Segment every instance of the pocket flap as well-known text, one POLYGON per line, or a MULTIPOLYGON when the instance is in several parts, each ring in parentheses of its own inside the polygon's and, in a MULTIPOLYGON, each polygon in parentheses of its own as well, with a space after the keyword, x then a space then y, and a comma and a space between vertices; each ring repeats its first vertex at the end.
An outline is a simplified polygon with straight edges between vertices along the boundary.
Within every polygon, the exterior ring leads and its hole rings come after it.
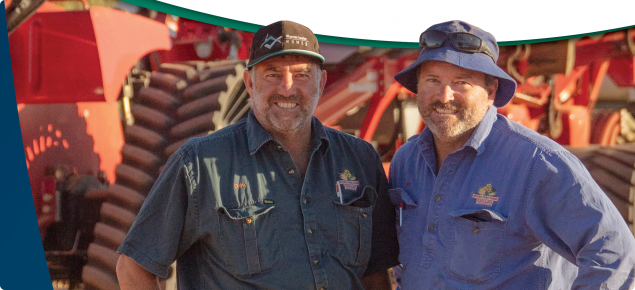
POLYGON ((375 189, 371 186, 366 186, 363 190, 361 195, 354 198, 345 202, 341 204, 339 199, 334 199, 333 202, 337 204, 363 208, 369 207, 375 205, 377 198, 377 193, 375 189))
POLYGON ((389 197, 393 205, 398 206, 402 204, 402 203, 408 206, 417 207, 417 205, 410 196, 407 192, 400 188, 396 188, 392 189, 388 190, 389 197))
POLYGON ((267 204, 260 202, 255 203, 255 204, 237 208, 221 208, 228 217, 235 220, 262 215, 262 214, 266 213, 276 206, 273 204, 267 204))
POLYGON ((449 214, 454 217, 460 217, 475 221, 489 222, 494 221, 503 221, 501 222, 508 221, 506 217, 499 213, 488 209, 458 209, 449 214))

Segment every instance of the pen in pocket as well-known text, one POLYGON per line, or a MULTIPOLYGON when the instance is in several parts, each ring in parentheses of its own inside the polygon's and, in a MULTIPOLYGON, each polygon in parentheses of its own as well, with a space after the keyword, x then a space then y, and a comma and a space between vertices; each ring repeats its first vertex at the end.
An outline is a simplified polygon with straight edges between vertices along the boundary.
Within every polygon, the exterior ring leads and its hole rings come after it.
POLYGON ((343 201, 342 191, 340 185, 340 183, 338 182, 336 182, 336 193, 340 200, 340 203, 343 204, 344 204, 343 201))
POLYGON ((402 220, 403 213, 403 210, 405 206, 404 203, 401 203, 399 206, 399 226, 403 226, 402 225, 403 218, 402 220))

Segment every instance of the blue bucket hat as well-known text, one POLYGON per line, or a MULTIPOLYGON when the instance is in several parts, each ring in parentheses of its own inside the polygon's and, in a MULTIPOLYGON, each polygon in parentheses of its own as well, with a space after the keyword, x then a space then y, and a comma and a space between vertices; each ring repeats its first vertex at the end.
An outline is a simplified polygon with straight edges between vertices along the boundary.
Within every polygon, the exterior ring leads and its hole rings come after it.
POLYGON ((480 38, 492 54, 492 57, 484 52, 468 52, 456 49, 449 40, 446 40, 441 47, 435 48, 421 48, 417 60, 411 65, 400 72, 394 75, 395 80, 403 86, 414 93, 417 93, 418 73, 419 65, 426 61, 439 61, 449 63, 459 67, 484 73, 498 78, 499 83, 494 102, 494 106, 501 107, 505 105, 513 98, 516 88, 516 84, 515 80, 495 64, 499 55, 499 49, 495 37, 491 34, 477 27, 462 21, 450 21, 431 26, 425 31, 434 30, 443 31, 447 33, 462 32, 471 34, 480 38))

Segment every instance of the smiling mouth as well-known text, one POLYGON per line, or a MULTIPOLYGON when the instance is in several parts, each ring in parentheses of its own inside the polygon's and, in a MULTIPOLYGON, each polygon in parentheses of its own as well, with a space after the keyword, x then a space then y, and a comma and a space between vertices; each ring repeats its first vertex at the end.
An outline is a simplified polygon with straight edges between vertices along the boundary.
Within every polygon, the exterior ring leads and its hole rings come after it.
POLYGON ((448 109, 446 109, 436 108, 435 111, 440 114, 452 114, 456 113, 456 110, 448 109))
POLYGON ((279 107, 287 109, 293 108, 297 106, 297 103, 287 102, 276 102, 275 104, 279 107))

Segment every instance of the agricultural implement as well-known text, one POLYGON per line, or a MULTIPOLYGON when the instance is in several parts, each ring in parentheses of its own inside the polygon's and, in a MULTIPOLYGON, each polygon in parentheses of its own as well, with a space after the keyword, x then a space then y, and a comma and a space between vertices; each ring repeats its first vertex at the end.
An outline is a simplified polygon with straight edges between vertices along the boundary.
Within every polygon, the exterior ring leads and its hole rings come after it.
MULTIPOLYGON (((250 109, 242 77, 253 34, 172 16, 120 2, 117 9, 91 6, 82 0, 83 10, 67 11, 53 2, 15 0, 6 4, 12 65, 25 154, 36 212, 51 277, 57 288, 119 289, 115 273, 117 250, 166 159, 189 138, 204 135, 241 120, 250 109)), ((635 125, 632 116, 635 81, 633 64, 635 31, 625 30, 574 40, 502 47, 498 64, 520 82, 516 95, 509 105, 499 109, 500 113, 565 145, 581 159, 633 229, 633 206, 635 150, 635 125)), ((367 140, 377 148, 387 169, 393 154, 407 139, 425 128, 416 108, 415 96, 393 80, 392 76, 416 59, 418 50, 358 47, 323 43, 320 48, 327 60, 328 82, 315 114, 324 124, 367 140)))

